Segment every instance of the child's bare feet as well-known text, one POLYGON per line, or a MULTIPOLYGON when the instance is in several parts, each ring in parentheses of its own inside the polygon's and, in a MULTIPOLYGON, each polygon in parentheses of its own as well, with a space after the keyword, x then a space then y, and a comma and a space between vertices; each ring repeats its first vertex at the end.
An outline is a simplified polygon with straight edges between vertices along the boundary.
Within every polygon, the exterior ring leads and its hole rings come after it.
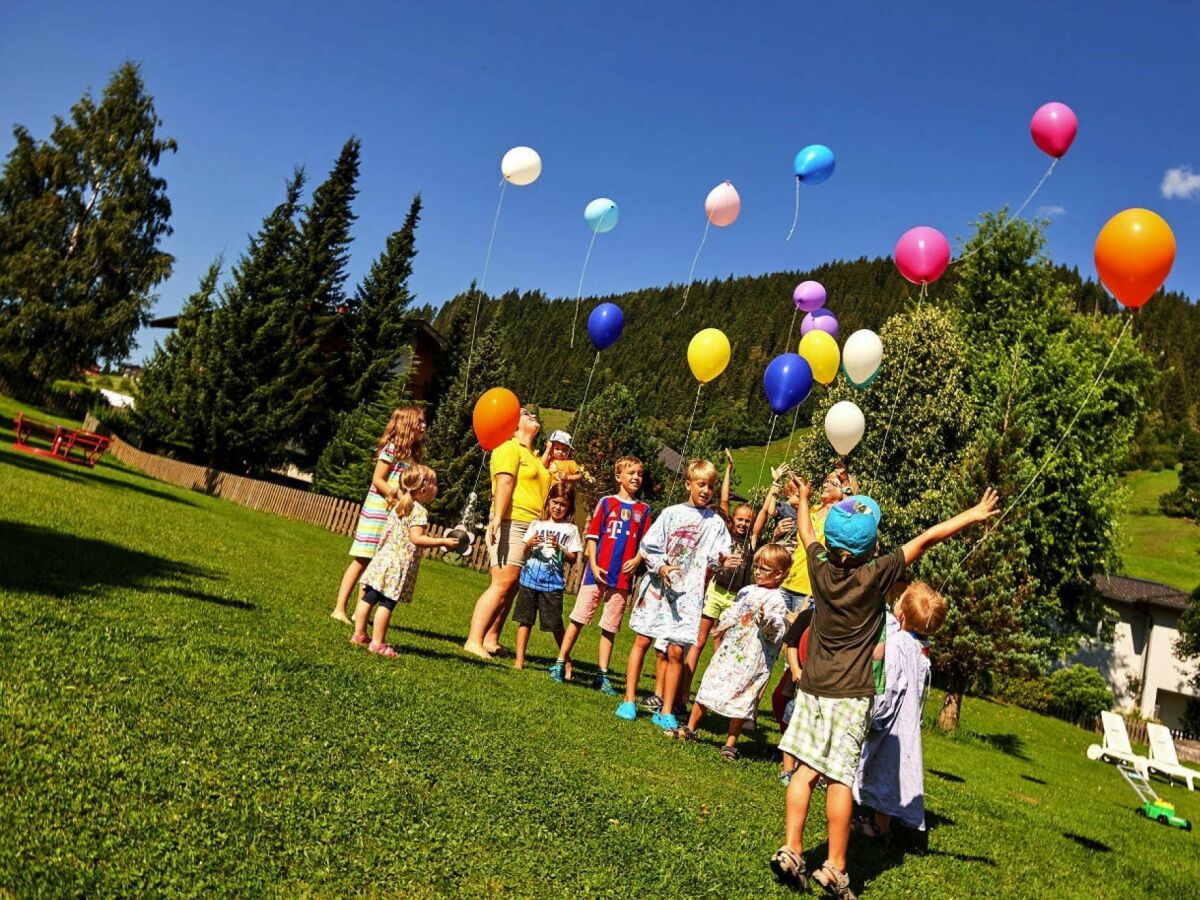
POLYGON ((468 641, 464 643, 463 650, 468 653, 482 659, 490 660, 494 657, 484 648, 482 644, 474 643, 468 641))
POLYGON ((353 621, 348 617, 344 611, 338 611, 336 610, 330 613, 330 618, 348 625, 354 625, 353 621))

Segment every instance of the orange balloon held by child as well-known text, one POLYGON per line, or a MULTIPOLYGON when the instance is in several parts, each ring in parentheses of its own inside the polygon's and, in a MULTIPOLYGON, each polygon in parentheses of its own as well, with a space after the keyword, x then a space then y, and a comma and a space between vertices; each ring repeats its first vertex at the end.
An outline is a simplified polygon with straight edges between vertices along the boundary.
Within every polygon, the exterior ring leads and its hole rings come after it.
POLYGON ((1165 282, 1175 260, 1176 244, 1172 230, 1163 218, 1148 209, 1132 208, 1118 213, 1107 222, 1097 237, 1094 253, 1096 268, 1101 281, 1121 304, 1132 309, 1140 308, 1165 282))
POLYGON ((486 451, 491 451, 513 436, 520 421, 520 404, 515 394, 506 388, 496 387, 485 392, 476 403, 473 412, 473 427, 481 447, 486 451))

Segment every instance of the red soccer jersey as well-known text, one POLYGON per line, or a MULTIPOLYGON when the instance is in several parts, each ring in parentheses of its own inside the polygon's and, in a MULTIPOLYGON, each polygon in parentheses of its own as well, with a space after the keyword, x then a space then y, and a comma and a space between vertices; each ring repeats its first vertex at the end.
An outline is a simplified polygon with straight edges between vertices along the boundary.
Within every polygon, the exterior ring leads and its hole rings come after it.
MULTIPOLYGON (((597 541, 596 557, 597 565, 606 572, 607 587, 623 591, 630 591, 634 576, 621 572, 623 565, 638 553, 641 541, 650 523, 650 509, 646 503, 639 501, 622 501, 619 497, 611 495, 602 498, 598 503, 587 526, 585 540, 597 541)), ((596 583, 589 565, 585 569, 583 581, 584 585, 596 583)))

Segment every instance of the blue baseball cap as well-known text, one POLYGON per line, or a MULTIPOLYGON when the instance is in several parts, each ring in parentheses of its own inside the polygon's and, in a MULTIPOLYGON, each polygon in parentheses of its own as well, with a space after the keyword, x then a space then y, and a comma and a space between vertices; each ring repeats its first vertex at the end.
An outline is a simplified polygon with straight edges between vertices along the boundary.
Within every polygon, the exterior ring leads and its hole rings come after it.
POLYGON ((867 495, 854 495, 839 502, 830 508, 825 524, 825 543, 828 548, 843 550, 855 557, 863 557, 869 554, 876 544, 881 515, 880 506, 867 495))

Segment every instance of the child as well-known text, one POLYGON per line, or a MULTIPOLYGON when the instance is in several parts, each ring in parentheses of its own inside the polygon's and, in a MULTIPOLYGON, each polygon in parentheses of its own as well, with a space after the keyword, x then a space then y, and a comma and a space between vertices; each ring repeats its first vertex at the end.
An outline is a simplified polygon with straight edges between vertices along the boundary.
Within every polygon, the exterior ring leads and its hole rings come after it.
POLYGON ((550 670, 551 677, 560 682, 567 679, 571 664, 570 655, 583 627, 590 624, 600 603, 604 605, 598 651, 599 671, 592 685, 608 696, 620 696, 609 680, 608 671, 614 642, 634 580, 634 575, 641 562, 640 544, 650 524, 650 507, 635 499, 643 480, 643 465, 636 457, 623 456, 614 465, 618 492, 600 499, 587 526, 585 538, 588 565, 561 645, 559 657, 550 670))
POLYGON ((791 554, 778 544, 767 544, 755 553, 753 559, 754 585, 742 588, 731 606, 724 611, 717 625, 717 633, 720 643, 705 673, 686 727, 677 734, 685 740, 696 740, 696 730, 705 712, 711 711, 729 719, 728 736, 720 755, 729 762, 740 758, 736 745, 745 720, 751 717, 778 653, 780 642, 787 626, 787 611, 779 587, 791 562, 791 554))
POLYGON ((680 726, 672 711, 687 648, 697 641, 704 596, 705 577, 708 568, 724 564, 731 549, 728 531, 716 513, 707 507, 714 494, 717 474, 712 462, 695 458, 687 464, 686 475, 688 502, 666 508, 650 527, 642 543, 642 554, 649 569, 630 617, 630 627, 636 634, 629 658, 624 699, 615 712, 620 719, 636 719, 636 689, 646 651, 658 637, 668 642, 668 658, 662 693, 662 709, 651 720, 665 731, 674 731, 680 726))
POLYGON ((828 551, 817 542, 810 515, 811 482, 798 481, 798 524, 815 600, 815 611, 791 722, 779 746, 800 762, 787 790, 786 842, 769 860, 778 881, 799 889, 808 886, 801 841, 812 791, 821 775, 827 780, 828 857, 812 878, 838 897, 852 897, 845 868, 853 799, 851 790, 870 718, 871 701, 876 693, 871 661, 883 626, 885 593, 929 547, 997 514, 997 494, 989 488, 977 505, 931 528, 883 558, 874 559, 880 511, 876 502, 868 496, 852 496, 831 506, 823 528, 828 551))
POLYGON ((572 484, 582 479, 584 473, 582 468, 573 459, 573 447, 572 436, 564 430, 556 430, 550 434, 542 458, 543 464, 556 482, 564 481, 572 484))
POLYGON ((344 573, 331 617, 347 624, 352 623, 345 613, 350 595, 376 551, 383 533, 389 510, 387 498, 396 488, 401 471, 410 464, 420 462, 425 431, 425 417, 421 408, 414 406, 397 407, 391 415, 374 453, 375 464, 370 488, 362 506, 350 551, 351 561, 344 573))
POLYGON ((396 490, 392 492, 387 501, 390 510, 376 552, 362 576, 363 592, 354 614, 355 631, 350 642, 357 644, 367 644, 370 651, 386 657, 396 657, 396 651, 385 640, 391 614, 397 602, 411 603, 421 556, 417 548, 447 548, 455 545, 455 538, 438 538, 426 536, 428 516, 425 506, 437 496, 437 475, 429 467, 415 463, 402 471, 396 490), (374 605, 381 607, 375 616, 372 638, 369 642, 366 634, 367 620, 374 605))
POLYGON ((525 537, 526 557, 520 575, 518 592, 514 606, 513 618, 518 624, 515 669, 523 669, 531 629, 536 619, 540 617, 542 630, 553 634, 556 642, 561 649, 564 631, 562 619, 564 582, 564 563, 573 564, 582 548, 577 527, 572 520, 575 512, 574 488, 566 482, 555 482, 550 488, 540 519, 529 524, 525 537))
MULTIPOLYGON (((805 657, 805 634, 811 624, 815 609, 810 607, 795 615, 783 637, 783 644, 786 666, 772 696, 772 708, 782 735, 786 730, 794 711, 796 686, 799 682, 805 657)), ((798 765, 796 759, 784 751, 781 758, 780 782, 786 786, 798 765)))
POLYGON ((854 788, 855 802, 874 808, 874 820, 865 819, 856 824, 856 830, 869 837, 887 839, 891 834, 892 817, 919 831, 925 831, 923 799, 923 764, 921 738, 921 719, 930 676, 927 638, 943 625, 947 610, 946 600, 923 582, 913 582, 902 594, 887 617, 887 637, 885 654, 886 688, 872 708, 871 732, 864 744, 854 788))

